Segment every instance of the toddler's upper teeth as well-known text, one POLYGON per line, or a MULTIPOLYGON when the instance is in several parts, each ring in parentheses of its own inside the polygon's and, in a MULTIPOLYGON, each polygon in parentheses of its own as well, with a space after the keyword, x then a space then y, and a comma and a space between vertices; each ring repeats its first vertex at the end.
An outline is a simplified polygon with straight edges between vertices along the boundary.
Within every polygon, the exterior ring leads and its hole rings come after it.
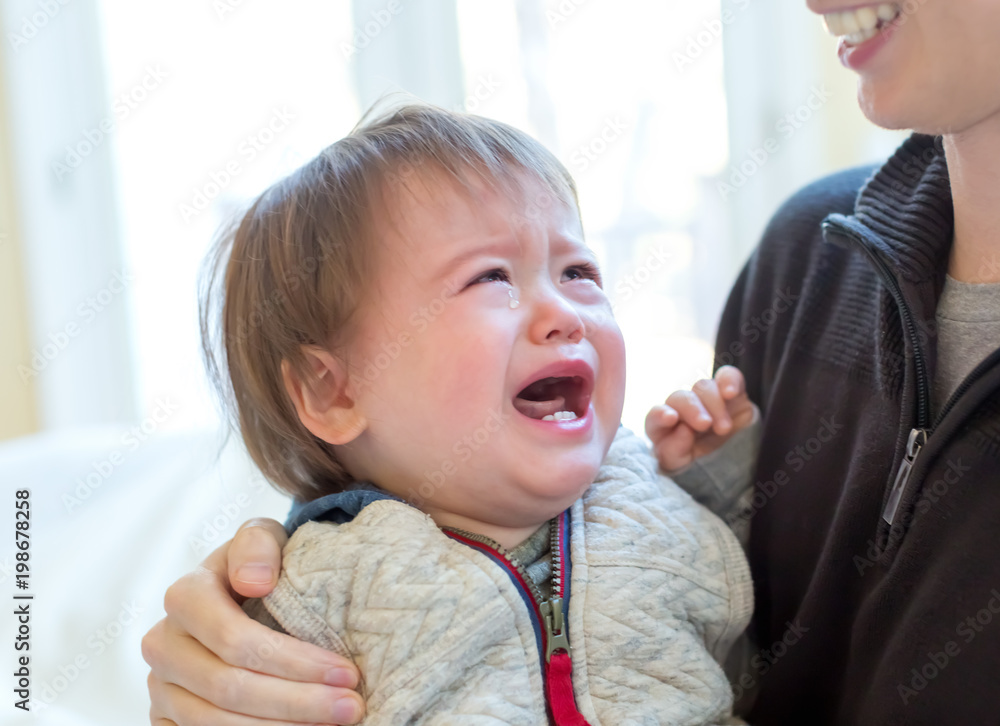
POLYGON ((568 420, 572 420, 578 418, 574 411, 559 411, 558 412, 544 416, 542 420, 547 421, 568 420))

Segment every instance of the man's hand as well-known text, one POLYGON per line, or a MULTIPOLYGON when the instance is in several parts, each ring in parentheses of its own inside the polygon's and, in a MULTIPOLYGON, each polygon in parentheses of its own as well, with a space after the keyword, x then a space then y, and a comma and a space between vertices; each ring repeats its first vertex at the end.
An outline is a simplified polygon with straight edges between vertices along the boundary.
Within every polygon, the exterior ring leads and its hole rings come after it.
POLYGON ((722 366, 713 379, 701 379, 689 390, 676 391, 667 398, 664 405, 654 406, 646 415, 645 428, 661 467, 667 474, 679 472, 697 459, 721 447, 733 434, 751 424, 757 415, 756 407, 746 394, 744 376, 733 366, 722 366))
POLYGON ((247 521, 232 539, 211 553, 196 570, 181 578, 169 588, 164 599, 167 615, 146 634, 142 643, 142 655, 152 669, 147 682, 151 700, 150 719, 152 726, 275 726, 299 723, 348 725, 358 723, 364 715, 364 702, 354 689, 360 680, 356 667, 349 661, 329 651, 276 632, 249 618, 238 605, 249 597, 262 597, 274 588, 280 571, 281 549, 288 537, 279 523, 268 518, 247 521))

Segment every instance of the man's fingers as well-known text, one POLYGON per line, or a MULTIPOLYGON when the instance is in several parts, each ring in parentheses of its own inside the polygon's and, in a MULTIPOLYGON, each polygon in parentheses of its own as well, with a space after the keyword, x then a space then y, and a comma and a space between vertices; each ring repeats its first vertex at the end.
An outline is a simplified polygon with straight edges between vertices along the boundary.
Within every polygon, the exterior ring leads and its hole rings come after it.
MULTIPOLYGON (((252 723, 238 714, 250 714, 266 723, 290 723, 354 724, 361 719, 364 709, 362 698, 353 690, 310 683, 296 683, 223 663, 196 641, 183 636, 174 645, 170 660, 162 664, 154 678, 151 674, 149 682, 151 697, 167 717, 182 725, 186 723, 252 723), (206 714, 211 711, 213 719, 190 720, 195 712, 206 714)), ((275 647, 256 656, 259 665, 281 650, 280 634, 273 632, 275 647)))
POLYGON ((273 519, 258 518, 249 520, 240 527, 230 544, 227 564, 229 583, 233 590, 247 597, 261 597, 269 593, 276 585, 281 565, 281 551, 288 538, 283 526, 273 519))
POLYGON ((144 656, 149 649, 147 660, 156 672, 158 662, 166 660, 176 646, 177 638, 189 635, 228 664, 250 668, 278 677, 297 681, 351 687, 356 683, 356 675, 345 679, 345 672, 357 673, 352 664, 336 654, 319 647, 276 632, 250 618, 231 598, 219 575, 211 570, 201 568, 183 577, 168 588, 164 603, 168 616, 161 630, 151 630, 144 642, 144 656), (275 651, 259 665, 254 659, 270 649, 275 651), (273 645, 276 637, 281 647, 273 645))
MULTIPOLYGON (((212 724, 212 726, 292 726, 308 722, 264 719, 221 710, 190 692, 171 683, 154 682, 150 679, 149 689, 153 705, 150 711, 150 719, 152 726, 199 726, 203 724, 212 724)), ((339 720, 328 717, 324 720, 311 722, 315 724, 328 724, 340 726, 359 723, 359 719, 348 716, 339 720)))

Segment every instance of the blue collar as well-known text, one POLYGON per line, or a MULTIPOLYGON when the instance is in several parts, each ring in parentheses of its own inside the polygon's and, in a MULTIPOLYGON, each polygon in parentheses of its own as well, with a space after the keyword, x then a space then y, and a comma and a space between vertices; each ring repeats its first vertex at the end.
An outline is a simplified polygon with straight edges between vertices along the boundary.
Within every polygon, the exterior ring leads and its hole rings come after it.
POLYGON ((378 500, 387 499, 403 502, 404 501, 369 482, 355 482, 342 492, 334 493, 306 502, 297 499, 293 502, 284 526, 289 535, 307 521, 325 521, 342 524, 353 520, 363 508, 378 500))

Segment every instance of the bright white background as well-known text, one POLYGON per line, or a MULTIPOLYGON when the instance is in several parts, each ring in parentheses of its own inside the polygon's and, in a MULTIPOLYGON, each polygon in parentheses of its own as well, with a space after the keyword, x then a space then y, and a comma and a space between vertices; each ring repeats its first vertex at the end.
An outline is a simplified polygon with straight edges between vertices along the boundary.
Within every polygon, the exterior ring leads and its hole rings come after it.
MULTIPOLYGON (((42 431, 0 445, 0 512, 18 487, 32 488, 35 517, 35 684, 59 691, 35 723, 77 725, 143 723, 148 706, 138 640, 160 616, 163 589, 252 514, 282 517, 286 504, 257 478, 237 446, 230 444, 217 465, 217 419, 201 368, 195 298, 199 266, 220 223, 266 187, 348 132, 368 105, 388 91, 403 90, 440 105, 484 114, 524 128, 554 150, 577 179, 588 240, 600 255, 630 358, 625 423, 638 431, 648 406, 709 372, 715 326, 728 289, 777 204, 803 184, 836 169, 885 158, 901 137, 868 127, 856 110, 852 79, 833 59, 833 42, 800 2, 692 0, 278 0, 0 0, 0 274, 12 303, 0 311, 0 432, 42 431), (277 113, 292 119, 278 133, 260 135, 277 113), (96 645, 111 627, 114 636, 104 651, 96 645), (78 655, 88 657, 88 667, 71 671, 78 655)), ((0 544, 0 598, 12 591, 12 549, 0 544)), ((12 643, 11 619, 0 618, 0 643, 12 643)), ((10 694, 0 705, 0 722, 8 723, 10 694)))

